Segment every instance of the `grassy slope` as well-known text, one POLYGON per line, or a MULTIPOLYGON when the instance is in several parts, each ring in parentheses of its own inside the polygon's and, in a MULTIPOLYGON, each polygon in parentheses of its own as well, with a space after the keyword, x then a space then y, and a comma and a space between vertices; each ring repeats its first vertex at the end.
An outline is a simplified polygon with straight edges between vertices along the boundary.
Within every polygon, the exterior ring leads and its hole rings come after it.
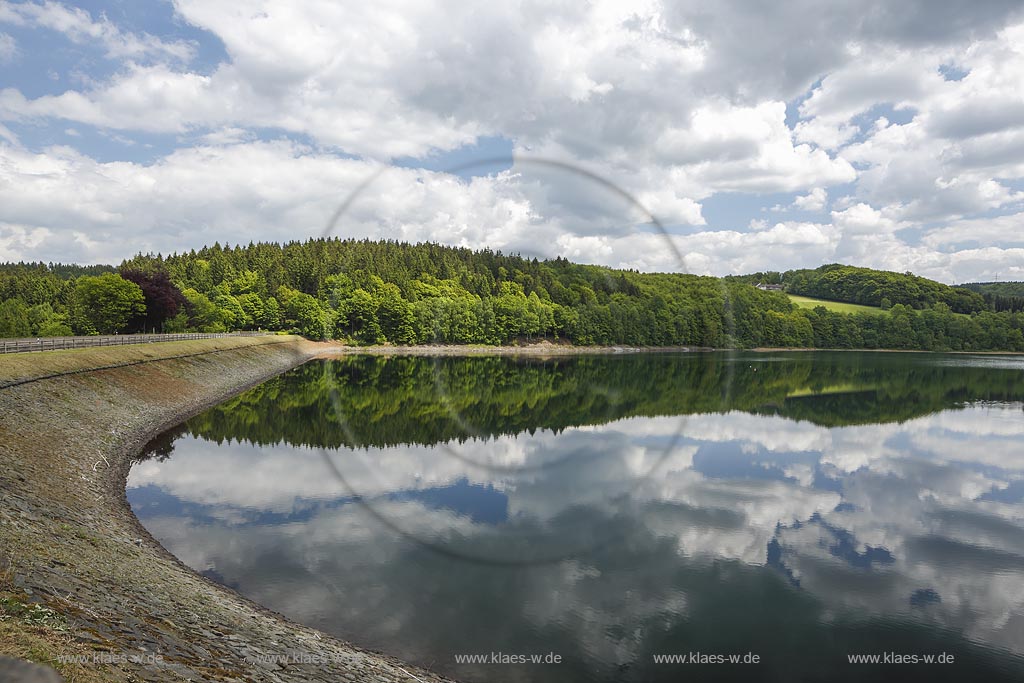
POLYGON ((787 294, 791 302, 802 308, 814 308, 818 306, 822 306, 829 310, 841 313, 860 313, 879 314, 883 312, 882 308, 856 304, 832 301, 801 296, 791 294, 787 294))
POLYGON ((0 355, 0 386, 10 381, 93 369, 138 362, 274 343, 290 340, 295 341, 300 337, 281 335, 269 335, 254 337, 228 337, 188 341, 128 345, 65 350, 4 354, 0 355))

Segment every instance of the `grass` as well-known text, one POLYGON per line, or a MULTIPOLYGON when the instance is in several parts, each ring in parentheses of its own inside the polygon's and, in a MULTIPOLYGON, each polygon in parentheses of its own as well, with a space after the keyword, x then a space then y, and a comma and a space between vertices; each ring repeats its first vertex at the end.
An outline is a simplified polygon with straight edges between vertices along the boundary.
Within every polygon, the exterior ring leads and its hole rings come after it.
POLYGON ((874 389, 874 386, 866 385, 856 385, 849 382, 821 387, 811 387, 809 386, 790 391, 786 394, 786 398, 796 398, 810 396, 818 396, 855 393, 874 389))
POLYGON ((66 630, 67 626, 63 617, 57 613, 41 604, 24 602, 17 598, 9 595, 0 598, 0 619, 15 618, 30 626, 45 627, 61 631, 66 630))
POLYGON ((61 661, 62 656, 92 657, 96 651, 85 645, 76 642, 68 632, 68 624, 63 616, 43 605, 28 602, 23 595, 7 592, 0 594, 0 654, 54 667, 69 683, 108 683, 126 680, 126 676, 114 667, 81 663, 74 661, 61 661))
POLYGON ((850 314, 858 313, 879 314, 884 312, 883 308, 827 300, 795 295, 791 294, 787 294, 791 302, 802 308, 814 308, 818 306, 822 306, 831 311, 850 314))

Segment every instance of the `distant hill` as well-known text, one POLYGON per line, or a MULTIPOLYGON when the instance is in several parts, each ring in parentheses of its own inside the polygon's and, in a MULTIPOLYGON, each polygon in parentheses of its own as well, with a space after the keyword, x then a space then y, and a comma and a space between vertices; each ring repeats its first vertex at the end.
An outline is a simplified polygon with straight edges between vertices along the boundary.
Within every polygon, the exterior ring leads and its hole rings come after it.
POLYGON ((916 309, 925 309, 942 302, 958 313, 975 313, 990 308, 981 293, 960 287, 954 287, 907 272, 901 273, 837 264, 828 264, 815 269, 805 269, 782 272, 761 272, 734 278, 753 284, 760 282, 783 285, 786 292, 790 294, 875 307, 888 308, 898 303, 916 309))
POLYGON ((997 311, 1024 311, 1024 282, 1013 281, 1009 282, 991 282, 969 283, 958 286, 981 294, 991 309, 997 311))
POLYGON ((957 286, 964 288, 983 294, 989 294, 1013 297, 1024 297, 1024 282, 1015 281, 1009 282, 988 282, 968 283, 957 286))

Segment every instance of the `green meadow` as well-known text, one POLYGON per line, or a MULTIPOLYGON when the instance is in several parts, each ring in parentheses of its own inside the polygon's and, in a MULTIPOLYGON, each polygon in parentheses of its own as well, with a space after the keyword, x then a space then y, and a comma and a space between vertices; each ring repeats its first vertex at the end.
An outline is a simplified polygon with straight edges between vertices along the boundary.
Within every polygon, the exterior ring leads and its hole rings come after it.
POLYGON ((812 309, 818 306, 823 306, 828 310, 840 313, 862 313, 877 314, 883 312, 883 308, 842 302, 831 301, 823 299, 787 294, 791 302, 802 308, 812 309))

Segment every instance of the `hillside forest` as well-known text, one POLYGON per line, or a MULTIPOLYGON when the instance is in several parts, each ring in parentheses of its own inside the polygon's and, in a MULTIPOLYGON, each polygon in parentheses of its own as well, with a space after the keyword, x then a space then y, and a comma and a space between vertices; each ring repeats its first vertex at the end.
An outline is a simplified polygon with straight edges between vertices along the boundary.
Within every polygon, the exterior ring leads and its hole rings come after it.
POLYGON ((173 255, 137 255, 116 267, 24 263, 0 265, 0 338, 147 332, 262 330, 295 332, 314 339, 337 339, 353 344, 516 344, 545 339, 570 344, 741 348, 764 347, 1024 351, 1024 308, 995 299, 1016 297, 951 286, 913 275, 831 264, 817 269, 721 278, 672 273, 645 273, 572 263, 562 258, 541 261, 493 251, 387 241, 313 239, 301 242, 214 246, 173 255), (876 312, 842 313, 820 307, 800 308, 789 301, 788 293, 878 307, 876 312), (780 284, 784 291, 763 291, 754 284, 780 284))

